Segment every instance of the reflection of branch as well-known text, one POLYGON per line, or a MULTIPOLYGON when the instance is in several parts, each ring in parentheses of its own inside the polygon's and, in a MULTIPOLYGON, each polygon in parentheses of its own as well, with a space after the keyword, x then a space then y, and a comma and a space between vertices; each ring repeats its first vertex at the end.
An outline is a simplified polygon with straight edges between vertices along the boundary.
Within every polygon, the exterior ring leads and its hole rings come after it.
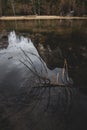
MULTIPOLYGON (((41 62, 46 72, 46 74, 47 72, 48 74, 47 69, 43 61, 40 56, 37 55, 33 53, 29 52, 27 53, 31 53, 29 54, 33 55, 38 58, 41 62)), ((42 67, 42 69, 43 69, 43 68, 42 67)))
POLYGON ((35 81, 35 86, 33 85, 29 93, 29 96, 35 100, 36 100, 34 104, 32 104, 32 107, 30 109, 31 112, 35 110, 36 107, 40 106, 41 101, 43 101, 43 98, 47 96, 47 102, 46 108, 44 108, 45 113, 51 105, 51 96, 53 96, 51 92, 52 92, 52 88, 59 87, 65 87, 64 89, 65 91, 67 102, 66 109, 65 111, 67 115, 68 111, 70 111, 71 101, 72 100, 71 97, 72 96, 69 90, 68 85, 66 86, 65 81, 64 83, 65 77, 67 82, 68 78, 68 72, 67 63, 65 59, 64 66, 62 69, 61 74, 62 78, 61 76, 62 81, 63 82, 59 83, 60 78, 60 74, 58 71, 57 75, 53 75, 56 76, 58 76, 53 78, 55 78, 56 78, 56 82, 57 82, 55 85, 55 81, 53 82, 52 83, 53 77, 51 77, 52 78, 47 78, 49 71, 47 69, 46 65, 39 55, 35 54, 31 52, 27 52, 29 51, 25 52, 22 48, 21 51, 22 51, 24 55, 22 57, 23 59, 21 60, 19 59, 20 62, 29 69, 31 73, 32 71, 32 75, 33 73, 35 77, 36 76, 38 81, 40 82, 36 83, 35 81), (41 64, 41 69, 42 69, 41 73, 38 72, 38 70, 35 65, 31 57, 30 56, 36 57, 38 61, 39 60, 41 64), (45 76, 44 77, 42 71, 44 72, 45 71, 47 75, 45 76), (46 94, 47 91, 47 95, 46 94))
MULTIPOLYGON (((44 68, 47 74, 47 69, 43 61, 40 57, 33 53, 29 52, 28 53, 36 57, 40 60, 42 66, 43 65, 43 67, 40 68, 42 68, 41 70, 41 74, 38 72, 33 62, 26 52, 22 49, 21 50, 23 53, 26 59, 26 61, 27 63, 26 63, 23 61, 19 59, 20 62, 25 66, 38 78, 39 82, 40 85, 41 83, 41 87, 43 83, 43 85, 50 84, 50 79, 49 79, 46 77, 42 75, 42 72, 43 68, 44 66, 44 68), (29 67, 30 64, 31 67, 29 67), (33 69, 31 69, 32 66, 33 69), (28 63, 29 65, 26 64, 28 63)), ((23 60, 25 60, 24 57, 23 60)))
POLYGON ((62 72, 62 82, 64 82, 64 78, 66 78, 67 83, 69 83, 68 70, 67 60, 65 58, 64 62, 64 66, 62 72), (66 74, 66 75, 65 76, 65 74, 66 74))
POLYGON ((26 59, 28 62, 33 68, 36 73, 37 73, 37 71, 31 59, 22 48, 21 50, 24 54, 26 58, 26 59), (28 61, 27 59, 28 57, 28 61))
POLYGON ((23 53, 25 57, 25 59, 24 57, 22 62, 22 60, 18 60, 23 64, 37 77, 36 84, 38 84, 38 86, 47 86, 45 87, 52 86, 65 86, 67 84, 68 85, 69 84, 68 69, 66 59, 64 62, 64 67, 60 69, 62 69, 62 75, 60 75, 59 71, 56 76, 55 74, 55 77, 54 77, 48 78, 48 73, 49 73, 46 66, 44 62, 39 55, 36 54, 28 51, 26 53, 22 48, 21 50, 23 53), (40 62, 41 63, 41 67, 40 70, 37 69, 33 61, 29 55, 36 57, 40 62), (61 77, 61 83, 59 80, 61 77), (43 75, 44 72, 45 75, 43 75), (53 79, 54 78, 54 82, 53 79), (56 78, 56 82, 55 80, 56 78))

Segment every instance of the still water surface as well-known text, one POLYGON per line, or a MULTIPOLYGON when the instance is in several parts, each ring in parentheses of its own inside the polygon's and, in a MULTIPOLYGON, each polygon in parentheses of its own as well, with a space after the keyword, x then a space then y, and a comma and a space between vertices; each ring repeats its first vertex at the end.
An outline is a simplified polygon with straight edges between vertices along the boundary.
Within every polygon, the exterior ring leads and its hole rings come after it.
MULTIPOLYGON (((87 115, 87 98, 86 96, 87 78, 87 20, 51 20, 42 20, 44 21, 39 20, 37 21, 33 20, 31 21, 0 21, 0 56, 0 113, 1 117, 0 122, 0 129, 3 130, 11 129, 24 130, 37 130, 35 129, 42 130, 48 130, 58 129, 63 130, 67 129, 71 130, 76 129, 85 129, 86 125, 87 115), (36 89, 32 89, 32 84, 35 85, 34 83, 35 79, 34 78, 26 67, 22 64, 19 61, 21 53, 18 48, 28 49, 28 45, 23 42, 19 45, 15 44, 9 44, 8 34, 15 29, 17 36, 23 36, 27 38, 30 38, 32 42, 38 51, 38 53, 42 58, 48 67, 52 72, 55 68, 59 68, 63 67, 65 58, 67 62, 69 77, 71 77, 73 81, 73 87, 68 88, 66 87, 53 88, 49 89, 49 88, 45 89, 43 88, 38 90, 36 89)), ((13 42, 14 38, 13 36, 12 40, 13 42)))

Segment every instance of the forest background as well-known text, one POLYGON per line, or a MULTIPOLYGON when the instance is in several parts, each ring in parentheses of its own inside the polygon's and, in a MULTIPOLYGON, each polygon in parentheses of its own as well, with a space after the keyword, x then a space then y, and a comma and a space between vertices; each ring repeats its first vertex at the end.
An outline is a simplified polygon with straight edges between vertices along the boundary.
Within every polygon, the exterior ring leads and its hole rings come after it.
POLYGON ((87 0, 0 0, 0 16, 9 16, 18 15, 16 16, 25 15, 49 15, 66 16, 72 15, 75 16, 87 16, 87 0))

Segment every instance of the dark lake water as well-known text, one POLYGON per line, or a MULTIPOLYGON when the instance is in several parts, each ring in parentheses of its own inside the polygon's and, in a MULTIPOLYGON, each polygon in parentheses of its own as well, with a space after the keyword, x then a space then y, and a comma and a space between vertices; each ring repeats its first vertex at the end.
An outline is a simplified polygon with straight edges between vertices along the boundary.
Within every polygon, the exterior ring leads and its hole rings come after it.
MULTIPOLYGON (((54 130, 58 129, 63 130, 71 130, 86 129, 87 127, 86 120, 87 122, 87 20, 32 20, 30 21, 0 21, 0 117, 1 115, 0 122, 0 130, 54 130), (67 61, 68 71, 69 77, 73 80, 73 84, 71 87, 67 87, 67 85, 64 87, 32 88, 32 86, 35 86, 35 81, 34 76, 32 76, 30 72, 26 67, 26 66, 19 62, 21 55, 20 48, 25 49, 25 52, 28 51, 28 44, 25 45, 26 39, 20 38, 21 36, 31 39, 31 46, 30 50, 39 54, 43 60, 46 64, 50 72, 50 73, 55 71, 55 68, 63 68, 65 59, 67 61), (16 44, 15 39, 13 36, 9 41, 8 35, 14 30, 16 34, 16 44), (37 50, 32 46, 32 42, 33 43, 37 50)), ((36 60, 32 56, 31 58, 35 63, 38 69, 40 67, 36 64, 36 60)), ((24 59, 23 55, 22 56, 24 59)))

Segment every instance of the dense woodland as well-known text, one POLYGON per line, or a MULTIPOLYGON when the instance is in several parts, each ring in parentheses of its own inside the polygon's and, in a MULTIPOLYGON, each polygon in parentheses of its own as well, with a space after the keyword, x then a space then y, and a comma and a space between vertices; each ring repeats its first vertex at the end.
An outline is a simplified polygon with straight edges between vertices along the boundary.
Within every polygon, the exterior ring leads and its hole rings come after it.
POLYGON ((79 16, 83 16, 87 15, 87 0, 0 0, 0 16, 15 15, 60 15, 64 16, 69 15, 79 16))

